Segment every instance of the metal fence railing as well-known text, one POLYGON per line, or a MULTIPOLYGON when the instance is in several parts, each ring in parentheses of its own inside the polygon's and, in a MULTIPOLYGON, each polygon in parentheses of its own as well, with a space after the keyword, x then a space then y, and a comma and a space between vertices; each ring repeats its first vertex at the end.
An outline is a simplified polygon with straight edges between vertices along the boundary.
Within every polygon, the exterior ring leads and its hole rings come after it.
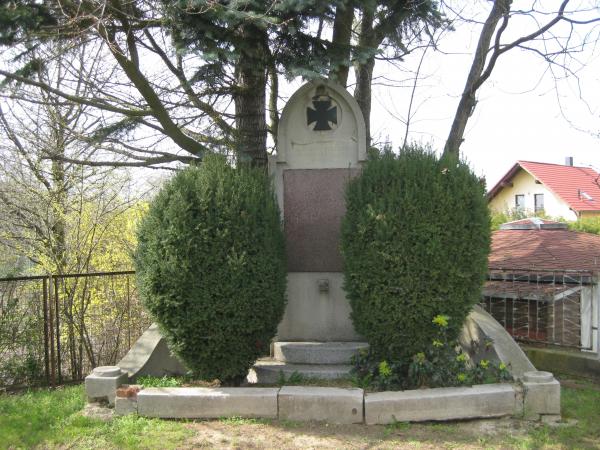
POLYGON ((124 355, 151 323, 137 296, 133 270, 120 272, 92 273, 6 278, 0 278, 0 387, 16 387, 40 385, 53 385, 82 380, 96 366, 115 364, 124 355))
MULTIPOLYGON (((82 380, 94 367, 115 364, 120 360, 151 323, 137 296, 133 271, 0 278, 0 388, 7 388, 42 385, 49 386, 82 380)), ((544 343, 587 350, 592 348, 593 330, 596 304, 592 301, 596 287, 592 272, 566 271, 523 270, 491 268, 484 288, 481 305, 519 341, 544 343)))
POLYGON ((481 306, 493 316, 517 341, 549 344, 586 350, 592 349, 594 307, 593 294, 595 287, 593 273, 585 271, 561 271, 508 269, 490 268, 487 281, 484 287, 481 306))

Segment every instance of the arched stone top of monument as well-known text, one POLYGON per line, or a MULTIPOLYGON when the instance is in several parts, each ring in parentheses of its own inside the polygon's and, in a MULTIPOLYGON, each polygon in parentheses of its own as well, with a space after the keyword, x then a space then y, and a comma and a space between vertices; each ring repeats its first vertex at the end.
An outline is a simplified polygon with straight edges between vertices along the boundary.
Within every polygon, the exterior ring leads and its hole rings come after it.
POLYGON ((277 154, 277 163, 284 163, 291 169, 309 169, 357 167, 361 161, 366 160, 366 141, 364 120, 356 100, 341 86, 326 80, 314 80, 300 87, 291 97, 283 110, 279 126, 277 154))

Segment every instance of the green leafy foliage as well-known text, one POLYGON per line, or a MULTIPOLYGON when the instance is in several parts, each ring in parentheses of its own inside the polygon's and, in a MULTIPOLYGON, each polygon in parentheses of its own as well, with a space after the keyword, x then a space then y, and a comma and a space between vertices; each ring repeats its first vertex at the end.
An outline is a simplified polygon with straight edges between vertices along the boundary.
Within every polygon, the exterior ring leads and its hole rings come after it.
POLYGON ((528 209, 520 209, 512 208, 514 209, 506 210, 501 212, 490 210, 491 226, 492 231, 498 230, 502 224, 510 222, 534 217, 562 222, 566 220, 561 217, 553 217, 548 215, 543 211, 535 211, 528 209))
POLYGON ((491 230, 494 231, 498 230, 502 224, 507 223, 513 221, 524 219, 528 217, 534 217, 534 215, 527 215, 524 211, 516 209, 512 209, 514 210, 500 212, 492 211, 490 209, 491 226, 491 230))
POLYGON ((476 363, 464 352, 456 340, 450 340, 448 336, 449 320, 448 316, 438 315, 432 321, 437 331, 437 335, 424 350, 411 356, 391 361, 380 360, 370 351, 360 353, 354 360, 353 375, 355 384, 362 388, 382 391, 389 390, 447 387, 511 381, 512 378, 505 364, 487 359, 481 359, 476 363))
POLYGON ((31 296, 27 289, 19 290, 5 283, 5 296, 0 303, 0 386, 7 386, 36 385, 42 380, 44 374, 43 353, 43 342, 40 335, 43 325, 38 313, 39 305, 39 296, 31 296))
POLYGON ((352 307, 351 317, 357 331, 367 339, 377 360, 399 361, 423 351, 430 345, 438 330, 430 319, 437 315, 448 316, 450 320, 447 331, 449 339, 455 339, 467 315, 480 296, 480 290, 486 274, 490 240, 490 224, 484 185, 463 162, 449 167, 431 152, 418 148, 409 148, 396 155, 388 151, 372 156, 365 166, 362 174, 350 183, 347 190, 347 212, 342 224, 342 251, 344 258, 345 288, 352 307))
POLYGON ((241 381, 254 361, 268 349, 284 310, 286 277, 283 235, 278 207, 270 181, 264 171, 247 167, 231 168, 221 156, 207 157, 201 167, 188 167, 167 183, 154 200, 138 231, 136 266, 140 293, 146 306, 161 328, 169 343, 170 349, 181 359, 198 379, 218 379, 225 383, 235 383, 241 381))
POLYGON ((137 384, 138 384, 144 387, 180 387, 182 384, 182 379, 175 377, 170 377, 165 375, 161 377, 151 376, 142 376, 137 379, 137 384))
POLYGON ((600 234, 600 216, 584 217, 574 222, 568 222, 569 229, 574 231, 578 231, 590 233, 595 234, 600 234))

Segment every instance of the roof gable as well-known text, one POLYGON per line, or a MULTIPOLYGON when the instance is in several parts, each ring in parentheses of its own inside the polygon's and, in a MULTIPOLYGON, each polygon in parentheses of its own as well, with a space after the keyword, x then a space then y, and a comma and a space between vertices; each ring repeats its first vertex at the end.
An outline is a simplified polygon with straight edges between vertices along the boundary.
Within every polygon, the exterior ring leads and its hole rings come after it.
POLYGON ((544 185, 571 208, 576 211, 600 211, 600 174, 591 168, 525 161, 518 161, 507 173, 488 193, 489 200, 493 199, 508 182, 513 179, 520 170, 524 170, 544 185))

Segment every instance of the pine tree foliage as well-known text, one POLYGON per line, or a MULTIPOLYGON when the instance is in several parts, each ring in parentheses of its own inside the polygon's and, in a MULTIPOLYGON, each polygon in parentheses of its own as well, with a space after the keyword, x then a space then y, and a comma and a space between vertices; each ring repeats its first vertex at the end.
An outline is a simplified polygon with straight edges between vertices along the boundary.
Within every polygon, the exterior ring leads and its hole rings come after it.
POLYGON ((35 0, 15 0, 9 1, 3 0, 0 4, 0 45, 12 45, 22 39, 28 34, 37 32, 41 30, 45 27, 55 26, 58 22, 46 3, 35 0))
MULTIPOLYGON (((97 90, 92 98, 79 98, 69 88, 61 92, 64 101, 84 104, 103 115, 103 127, 96 135, 111 140, 110 152, 128 160, 119 165, 156 167, 173 162, 190 163, 202 158, 204 154, 218 152, 231 154, 259 165, 267 165, 267 133, 276 136, 278 117, 278 77, 328 77, 338 80, 338 69, 348 70, 354 63, 359 71, 365 63, 370 69, 356 77, 362 80, 356 95, 367 119, 371 109, 363 100, 370 95, 371 73, 375 55, 382 52, 388 57, 393 47, 405 52, 398 43, 422 32, 421 24, 436 21, 438 6, 436 2, 407 0, 358 2, 351 0, 320 2, 309 0, 248 1, 240 2, 141 0, 128 1, 114 0, 66 2, 16 0, 0 6, 0 44, 13 46, 5 59, 16 56, 49 39, 61 41, 68 47, 79 42, 94 43, 105 58, 106 75, 113 85, 97 90), (368 13, 372 17, 369 40, 356 35, 358 24, 368 13), (118 139, 124 124, 130 137, 126 140, 118 139), (138 136, 155 136, 155 142, 141 141, 138 136), (346 20, 335 20, 343 13, 346 20), (265 119, 269 109, 270 124, 265 119)), ((0 81, 35 83, 34 71, 13 60, 0 70, 0 81)), ((94 86, 96 80, 82 79, 77 81, 94 86)), ((50 92, 53 86, 42 86, 50 92)))

